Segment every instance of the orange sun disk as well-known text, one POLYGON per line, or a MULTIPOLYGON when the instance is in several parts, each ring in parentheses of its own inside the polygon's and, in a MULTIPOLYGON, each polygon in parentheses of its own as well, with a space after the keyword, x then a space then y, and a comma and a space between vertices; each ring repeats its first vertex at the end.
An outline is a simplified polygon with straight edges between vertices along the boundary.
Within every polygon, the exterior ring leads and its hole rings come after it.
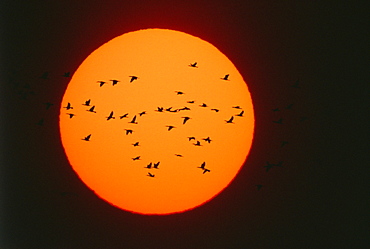
POLYGON ((65 92, 60 108, 60 135, 65 152, 71 165, 81 180, 101 198, 119 208, 132 212, 143 214, 170 214, 192 209, 210 200, 230 184, 246 160, 253 140, 254 120, 252 101, 247 85, 233 63, 213 45, 201 39, 182 32, 162 29, 148 29, 127 33, 115 38, 98 48, 85 59, 74 74, 65 92), (132 134, 126 134, 126 130, 132 130, 132 134), (190 118, 184 124, 185 116, 190 118), (67 108, 68 102, 73 109, 67 108), (199 167, 205 162, 204 169, 199 167), (159 162, 157 168, 152 167, 159 162), (189 141, 189 137, 196 138, 189 141))

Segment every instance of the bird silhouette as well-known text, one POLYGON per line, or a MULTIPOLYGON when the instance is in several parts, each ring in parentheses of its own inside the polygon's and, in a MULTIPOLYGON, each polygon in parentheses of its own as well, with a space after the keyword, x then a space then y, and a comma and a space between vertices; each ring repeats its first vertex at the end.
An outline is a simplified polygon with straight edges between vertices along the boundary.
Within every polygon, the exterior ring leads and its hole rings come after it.
POLYGON ((139 124, 136 122, 136 114, 131 121, 129 123, 135 124, 139 124))
POLYGON ((244 111, 245 110, 242 111, 238 114, 237 114, 234 116, 243 117, 244 111))
POLYGON ((286 106, 285 109, 292 109, 292 106, 295 104, 290 104, 286 106))
POLYGON ((49 72, 45 72, 42 74, 43 75, 39 77, 43 79, 48 79, 49 72))
POLYGON ((209 139, 211 138, 209 137, 201 139, 209 143, 213 140, 209 139))
POLYGON ((112 86, 116 85, 116 84, 121 81, 118 80, 109 80, 112 81, 112 86))
POLYGON ((185 93, 181 91, 174 91, 178 94, 176 95, 183 95, 185 93))
POLYGON ((270 162, 266 162, 267 165, 263 166, 266 168, 266 172, 267 172, 276 165, 272 164, 268 163, 270 162))
POLYGON ((71 119, 73 117, 77 115, 71 113, 67 113, 67 116, 68 114, 71 119))
POLYGON ((201 146, 200 141, 195 142, 197 143, 193 143, 193 145, 197 146, 201 146))
POLYGON ((262 185, 254 185, 256 186, 258 191, 264 186, 262 185))
POLYGON ((232 115, 231 118, 229 120, 225 120, 227 124, 228 123, 234 123, 232 122, 234 118, 232 115))
POLYGON ((137 76, 128 76, 131 77, 130 82, 131 83, 135 80, 139 79, 138 78, 137 76))
POLYGON ((133 132, 133 130, 129 129, 125 129, 126 133, 126 135, 134 133, 133 132))
POLYGON ((271 110, 274 112, 279 111, 281 110, 278 108, 276 108, 271 110))
POLYGON ((290 86, 296 88, 300 88, 299 83, 299 79, 297 79, 297 81, 292 85, 290 86))
POLYGON ((85 103, 81 105, 90 106, 91 99, 90 98, 89 100, 85 101, 85 103))
POLYGON ((135 160, 140 160, 140 156, 135 156, 137 157, 132 158, 132 160, 137 161, 135 160))
POLYGON ((274 121, 273 122, 278 124, 282 124, 283 119, 282 118, 278 119, 280 120, 274 121))
POLYGON ((100 85, 101 88, 106 82, 104 81, 97 81, 100 85))
POLYGON ((155 175, 150 173, 149 171, 147 176, 151 177, 155 177, 155 175))
POLYGON ((36 125, 43 126, 44 122, 44 119, 42 119, 38 121, 40 122, 36 123, 38 124, 36 125))
POLYGON ((195 140, 195 137, 188 137, 188 140, 191 141, 191 140, 195 140))
POLYGON ((197 62, 193 62, 195 63, 192 63, 188 66, 192 67, 197 68, 197 62))
POLYGON ((203 172, 204 175, 206 172, 210 172, 210 170, 208 169, 204 169, 203 172))
POLYGON ((63 108, 66 108, 66 110, 73 109, 73 108, 69 102, 68 102, 67 106, 63 108))
POLYGON ((43 104, 47 105, 46 106, 47 111, 48 109, 55 104, 48 102, 43 104))
POLYGON ((160 162, 156 162, 158 163, 154 163, 153 167, 154 169, 158 169, 160 162))
POLYGON ((94 111, 95 107, 96 106, 92 106, 89 110, 86 110, 90 112, 96 113, 95 109, 94 111))
POLYGON ((195 103, 195 101, 187 101, 187 103, 195 103))
POLYGON ((144 168, 150 169, 152 166, 152 162, 151 162, 145 167, 144 168))
POLYGON ((170 107, 168 108, 164 109, 167 111, 171 111, 172 107, 170 107))
POLYGON ((162 107, 157 107, 157 110, 154 110, 158 112, 163 112, 164 108, 162 107))
POLYGON ((282 141, 281 143, 281 147, 283 147, 290 142, 286 141, 282 141))
POLYGON ((120 115, 120 119, 127 118, 128 114, 127 112, 126 114, 125 114, 121 116, 120 115))
POLYGON ((219 109, 213 108, 214 109, 210 109, 216 112, 219 112, 219 109))
POLYGON ((82 140, 89 141, 90 141, 91 135, 90 133, 89 135, 82 139, 82 140))
POLYGON ((229 80, 228 77, 229 79, 229 74, 227 74, 222 78, 220 79, 225 80, 227 80, 225 81, 229 80))
POLYGON ((171 109, 167 111, 175 113, 179 111, 178 109, 172 110, 171 109))
POLYGON ((139 146, 139 142, 134 142, 136 143, 132 144, 134 147, 139 146))
POLYGON ((203 162, 200 167, 197 167, 203 169, 204 171, 206 163, 207 162, 203 162))
POLYGON ((192 118, 188 117, 181 117, 185 120, 183 120, 183 124, 184 124, 190 119, 192 118))
POLYGON ((203 103, 204 104, 198 106, 202 107, 207 107, 207 104, 203 103))
POLYGON ((63 77, 70 77, 70 72, 65 72, 63 75, 63 77))
POLYGON ((142 111, 144 112, 139 113, 139 116, 141 116, 147 113, 145 112, 147 111, 142 111))
POLYGON ((231 108, 239 109, 243 109, 239 106, 234 106, 231 108))
POLYGON ((186 107, 184 107, 180 109, 178 109, 179 111, 184 110, 191 110, 191 109, 185 106, 186 107))
POLYGON ((175 156, 180 157, 184 157, 180 154, 175 154, 175 156))
POLYGON ((113 112, 112 110, 110 114, 107 118, 107 120, 114 119, 116 118, 114 117, 113 116, 113 112))
POLYGON ((171 125, 168 126, 165 127, 168 127, 168 131, 169 131, 174 128, 177 128, 171 125))

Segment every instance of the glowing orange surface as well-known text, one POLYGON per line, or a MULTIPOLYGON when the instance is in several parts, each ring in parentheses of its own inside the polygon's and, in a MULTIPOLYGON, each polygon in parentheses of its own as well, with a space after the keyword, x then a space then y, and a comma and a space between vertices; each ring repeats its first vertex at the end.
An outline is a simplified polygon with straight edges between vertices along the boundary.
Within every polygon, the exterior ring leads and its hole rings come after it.
POLYGON ((90 54, 74 74, 65 92, 60 109, 60 127, 61 139, 69 162, 82 181, 100 197, 115 206, 128 211, 144 214, 167 214, 184 211, 198 206, 211 199, 225 188, 237 174, 246 159, 252 143, 254 126, 254 116, 251 97, 246 84, 238 71, 229 59, 210 43, 182 32, 160 29, 147 29, 128 33, 111 40, 90 54), (157 112, 157 107, 180 109, 186 107, 191 109, 174 112, 165 111, 157 112), (160 162, 158 169, 150 169, 144 168, 150 163, 160 162), (203 170, 199 168, 204 161, 210 171, 203 174, 203 170), (130 84, 130 75, 139 77, 130 84), (132 129, 134 133, 126 135, 125 129, 132 129), (106 120, 112 110, 114 119, 106 120), (136 124, 129 123, 136 114, 136 124), (69 102, 74 109, 65 110, 69 102), (94 105, 96 113, 87 111, 94 105), (191 118, 183 125, 183 119, 187 116, 191 118), (233 124, 225 122, 234 116, 233 124), (82 140, 91 133, 90 141, 82 140), (189 141, 187 137, 196 137, 195 141, 189 141), (167 125, 171 125, 176 127, 169 131, 167 125), (82 105, 90 99, 90 106, 82 105), (204 140, 207 136, 211 139, 210 143, 204 140), (71 119, 67 113, 76 114, 71 119), (229 74, 228 80, 220 79, 229 74), (243 110, 243 117, 236 116, 243 110), (189 66, 197 61, 197 67, 189 66), (114 86, 112 80, 120 80, 114 86), (127 118, 119 118, 129 112, 127 118), (140 160, 133 160, 136 156, 140 156, 140 160), (106 81, 101 87, 99 81, 106 81), (195 146, 198 140, 202 146, 195 146), (149 171, 155 177, 148 177, 149 171), (242 109, 232 108, 239 105, 242 109), (138 116, 144 110, 146 114, 138 116), (208 107, 201 107, 204 102, 208 107), (139 146, 132 145, 139 141, 139 146), (180 91, 185 94, 179 94, 175 92, 180 91))

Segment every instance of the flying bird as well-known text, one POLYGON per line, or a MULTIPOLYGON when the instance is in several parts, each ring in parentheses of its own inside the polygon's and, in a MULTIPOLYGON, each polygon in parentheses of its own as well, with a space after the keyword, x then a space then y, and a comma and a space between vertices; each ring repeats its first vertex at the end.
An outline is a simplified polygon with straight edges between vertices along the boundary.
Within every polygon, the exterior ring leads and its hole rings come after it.
POLYGON ((126 135, 134 133, 133 132, 133 130, 129 129, 125 129, 126 133, 126 135))
POLYGON ((178 109, 179 111, 184 110, 191 110, 191 109, 185 106, 186 107, 184 107, 180 109, 178 109))
POLYGON ((232 115, 231 118, 229 120, 225 120, 227 124, 228 123, 234 123, 232 122, 234 117, 232 115))
POLYGON ((158 163, 154 163, 153 167, 154 169, 158 169, 158 167, 160 163, 161 162, 156 162, 158 163))
POLYGON ((276 108, 271 110, 274 112, 279 111, 281 110, 278 108, 276 108))
POLYGON ((185 120, 183 120, 183 124, 184 124, 190 119, 192 118, 188 117, 181 117, 185 120))
POLYGON ((297 81, 292 85, 290 86, 296 88, 300 88, 299 83, 299 79, 297 79, 297 81))
POLYGON ((128 114, 127 112, 126 114, 125 114, 121 116, 120 115, 120 119, 125 118, 127 118, 128 114))
POLYGON ((187 103, 195 103, 195 101, 187 101, 187 103))
POLYGON ((128 76, 131 77, 130 82, 131 83, 135 80, 139 79, 138 78, 137 76, 128 76))
POLYGON ((44 122, 44 119, 42 119, 40 120, 39 121, 37 124, 40 126, 43 126, 44 122))
POLYGON ((203 172, 204 175, 206 172, 210 172, 210 170, 208 169, 204 169, 203 172))
POLYGON ((145 167, 144 168, 150 169, 152 166, 152 162, 151 162, 145 167))
POLYGON ((212 108, 214 109, 210 109, 216 112, 219 112, 219 109, 218 109, 212 108))
POLYGON ((193 145, 197 146, 201 146, 200 142, 198 140, 195 144, 194 142, 193 145))
POLYGON ((213 140, 209 139, 211 138, 209 137, 201 139, 209 143, 213 140))
POLYGON ((282 124, 283 119, 282 118, 278 119, 280 120, 274 121, 273 122, 278 124, 282 124))
POLYGON ((102 81, 97 81, 100 85, 101 88, 106 82, 102 81))
POLYGON ((89 141, 90 141, 91 135, 90 133, 89 135, 82 139, 82 140, 89 141))
POLYGON ((43 79, 48 79, 49 72, 45 72, 42 74, 43 75, 39 77, 43 79))
POLYGON ((281 143, 281 147, 283 147, 290 142, 286 141, 282 141, 281 143))
POLYGON ((109 80, 112 81, 112 86, 116 85, 116 84, 121 81, 118 80, 109 80))
POLYGON ((114 119, 116 118, 114 117, 113 116, 113 112, 112 110, 110 114, 107 118, 107 120, 114 119))
POLYGON ((147 111, 142 111, 144 112, 139 113, 139 116, 141 116, 147 113, 145 112, 147 111))
POLYGON ((289 105, 284 108, 286 109, 292 109, 292 106, 295 104, 289 104, 289 105))
POLYGON ((207 107, 207 104, 203 103, 204 104, 198 106, 202 107, 207 107))
POLYGON ((200 167, 197 167, 203 169, 204 171, 206 163, 207 162, 203 162, 200 167))
POLYGON ((270 162, 265 162, 268 164, 264 166, 266 168, 266 172, 267 172, 274 166, 276 165, 272 164, 268 163, 270 162))
POLYGON ((70 72, 65 72, 63 75, 63 77, 70 77, 70 72))
POLYGON ((89 110, 86 110, 90 112, 96 113, 95 109, 94 111, 95 107, 96 106, 92 106, 89 110))
POLYGON ((180 157, 184 157, 180 154, 175 154, 175 156, 180 157))
POLYGON ((164 109, 167 111, 171 111, 172 107, 170 107, 168 108, 164 109))
POLYGON ((90 106, 91 99, 90 99, 86 101, 85 102, 83 105, 88 106, 90 106))
POLYGON ((262 185, 254 185, 256 186, 258 191, 264 186, 262 185))
POLYGON ((244 111, 245 110, 242 111, 238 114, 237 114, 234 116, 243 117, 244 111))
POLYGON ((77 115, 71 113, 67 113, 67 116, 68 114, 71 119, 73 117, 77 115))
POLYGON ((191 141, 191 140, 195 140, 195 137, 188 137, 188 140, 191 141))
POLYGON ((178 94, 176 95, 183 95, 185 93, 181 91, 174 91, 178 94))
POLYGON ((168 131, 169 131, 174 128, 176 128, 176 127, 170 125, 165 127, 168 127, 168 131))
POLYGON ((43 104, 47 105, 46 106, 47 111, 48 109, 55 104, 48 102, 43 104))
POLYGON ((231 108, 240 109, 242 108, 239 106, 234 106, 231 108))
POLYGON ((150 173, 149 171, 147 176, 151 177, 155 177, 155 175, 150 173))
POLYGON ((67 106, 63 108, 66 108, 66 110, 73 109, 73 108, 69 102, 68 102, 67 106))
POLYGON ((178 112, 179 110, 178 109, 172 110, 171 109, 167 111, 172 112, 178 112))
POLYGON ((195 63, 192 63, 188 66, 192 67, 197 68, 197 62, 193 62, 195 63))
POLYGON ((228 79, 229 75, 230 74, 226 74, 223 78, 220 79, 225 80, 226 80, 226 81, 230 79, 228 79))
POLYGON ((134 142, 136 143, 132 144, 134 147, 139 146, 139 142, 134 142))
POLYGON ((135 124, 139 124, 136 122, 136 114, 131 121, 129 123, 135 124))
POLYGON ((140 160, 140 156, 138 156, 131 159, 135 161, 137 160, 140 160))
POLYGON ((165 108, 161 107, 157 107, 157 110, 154 110, 158 112, 163 112, 163 109, 165 108))

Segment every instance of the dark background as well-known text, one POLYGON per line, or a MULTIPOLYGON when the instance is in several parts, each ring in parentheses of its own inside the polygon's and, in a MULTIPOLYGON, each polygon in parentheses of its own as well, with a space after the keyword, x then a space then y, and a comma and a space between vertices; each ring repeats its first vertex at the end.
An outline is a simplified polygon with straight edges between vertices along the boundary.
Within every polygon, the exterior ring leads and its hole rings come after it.
POLYGON ((22 248, 273 248, 364 248, 368 243, 368 194, 365 190, 366 170, 369 166, 366 146, 369 139, 365 111, 370 109, 365 97, 369 96, 367 76, 368 55, 366 2, 334 1, 181 1, 67 1, 1 1, 1 97, 0 101, 1 121, 1 169, 0 174, 1 186, 0 247, 5 249, 22 248), (199 37, 213 44, 232 60, 248 84, 254 103, 256 123, 254 142, 246 164, 229 187, 207 204, 185 213, 166 216, 145 216, 122 211, 101 200, 80 181, 69 165, 59 138, 58 118, 61 99, 70 78, 63 77, 64 72, 74 72, 82 61, 95 49, 115 37, 127 32, 147 28, 166 28, 182 31, 199 37), (266 160, 273 163, 284 160, 283 167, 265 171, 266 160), (283 118, 283 124, 276 124, 271 121, 283 118), (50 109, 46 110, 46 102, 55 103, 50 109), (300 89, 291 87, 298 79, 300 89), (44 72, 49 72, 47 79, 40 78, 44 72), (262 190, 255 189, 257 184, 263 184, 262 190), (289 141, 287 145, 281 147, 281 141, 289 141), (42 126, 37 124, 41 119, 45 120, 42 126), (285 109, 289 104, 293 104, 292 109, 285 109), (281 111, 272 112, 275 107, 281 111))

